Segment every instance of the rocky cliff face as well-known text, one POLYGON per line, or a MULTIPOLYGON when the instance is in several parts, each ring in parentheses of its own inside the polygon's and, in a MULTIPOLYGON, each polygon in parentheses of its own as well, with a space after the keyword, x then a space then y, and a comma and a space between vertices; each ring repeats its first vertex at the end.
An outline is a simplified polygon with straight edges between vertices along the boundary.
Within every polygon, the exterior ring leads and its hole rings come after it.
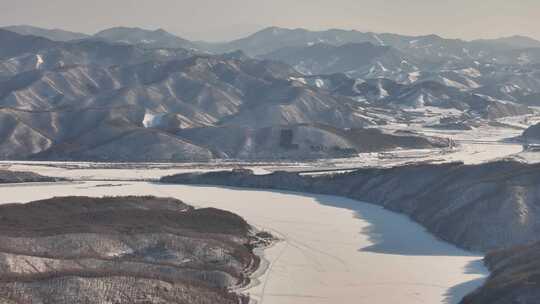
POLYGON ((388 209, 407 214, 440 238, 468 249, 484 251, 540 240, 540 210, 538 206, 539 194, 537 187, 540 182, 540 165, 527 164, 511 161, 500 161, 481 165, 445 164, 439 165, 419 164, 387 169, 362 169, 351 173, 320 176, 305 176, 294 173, 278 172, 268 175, 256 176, 244 171, 178 175, 162 178, 163 182, 190 184, 207 184, 287 190, 346 196, 355 199, 381 205, 388 209))
POLYGON ((216 209, 196 209, 177 200, 151 197, 129 197, 107 198, 66 197, 28 203, 23 205, 15 204, 0 206, 0 303, 243 303, 244 297, 227 291, 250 282, 248 275, 258 267, 259 259, 251 252, 260 240, 245 221, 236 215, 216 209))

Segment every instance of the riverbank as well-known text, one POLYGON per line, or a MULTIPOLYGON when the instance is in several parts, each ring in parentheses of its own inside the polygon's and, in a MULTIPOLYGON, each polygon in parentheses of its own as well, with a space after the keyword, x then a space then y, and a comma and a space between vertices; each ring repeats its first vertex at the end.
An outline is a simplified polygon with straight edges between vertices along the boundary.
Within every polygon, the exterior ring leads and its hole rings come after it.
POLYGON ((37 185, 33 187, 18 185, 12 187, 1 202, 23 202, 63 195, 107 196, 116 195, 149 195, 178 198, 196 207, 213 207, 230 211, 239 215, 262 230, 268 231, 278 236, 282 241, 264 251, 264 256, 269 261, 268 270, 259 278, 260 284, 244 291, 259 303, 273 304, 332 303, 347 303, 353 300, 357 303, 399 303, 410 304, 423 302, 456 304, 465 295, 480 287, 488 272, 483 266, 481 256, 457 248, 434 237, 406 217, 386 210, 380 207, 340 197, 282 192, 155 184, 144 182, 133 182, 111 183, 106 188, 103 182, 87 182, 82 184, 62 185, 37 185))

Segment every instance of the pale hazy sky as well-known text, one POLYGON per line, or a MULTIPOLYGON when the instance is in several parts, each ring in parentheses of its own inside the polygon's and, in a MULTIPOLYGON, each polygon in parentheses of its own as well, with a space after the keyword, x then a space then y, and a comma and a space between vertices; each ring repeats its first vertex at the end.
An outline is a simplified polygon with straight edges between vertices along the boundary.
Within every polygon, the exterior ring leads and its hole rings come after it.
POLYGON ((173 33, 195 40, 221 40, 239 37, 270 25, 286 27, 302 27, 312 29, 338 28, 382 32, 391 32, 405 34, 438 34, 445 37, 470 39, 477 38, 490 38, 518 34, 540 39, 540 0, 0 0, 0 25, 28 24, 51 28, 61 28, 90 33, 112 26, 136 26, 150 29, 163 28, 173 33))

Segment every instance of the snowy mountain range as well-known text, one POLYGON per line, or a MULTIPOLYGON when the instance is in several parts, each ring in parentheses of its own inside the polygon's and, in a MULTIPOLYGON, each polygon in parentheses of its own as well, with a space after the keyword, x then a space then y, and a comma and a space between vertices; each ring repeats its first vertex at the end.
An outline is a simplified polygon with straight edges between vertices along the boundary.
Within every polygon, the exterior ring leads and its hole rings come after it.
POLYGON ((402 134, 391 134, 385 131, 372 132, 365 129, 396 122, 406 122, 411 118, 407 109, 430 107, 455 110, 466 117, 488 119, 531 113, 529 106, 540 104, 540 42, 524 37, 471 41, 445 39, 434 35, 419 37, 337 30, 317 32, 300 29, 269 28, 242 39, 223 43, 206 43, 189 41, 164 31, 122 27, 105 30, 91 36, 60 30, 49 30, 26 26, 15 26, 0 30, 0 135, 0 159, 60 159, 158 161, 206 160, 216 158, 314 158, 353 155, 360 151, 374 151, 394 147, 420 147, 445 145, 443 140, 413 134, 406 140, 402 134))

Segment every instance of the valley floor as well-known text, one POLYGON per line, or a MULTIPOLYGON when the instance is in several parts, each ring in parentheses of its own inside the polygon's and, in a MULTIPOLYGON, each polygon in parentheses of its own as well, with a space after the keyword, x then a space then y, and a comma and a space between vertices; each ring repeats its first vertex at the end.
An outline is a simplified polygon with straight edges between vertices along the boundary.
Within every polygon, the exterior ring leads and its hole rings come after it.
POLYGON ((258 278, 259 283, 244 291, 259 303, 275 304, 294 303, 350 303, 398 303, 406 304, 421 303, 458 303, 462 297, 480 286, 487 275, 480 255, 467 252, 436 239, 422 228, 405 217, 372 205, 339 197, 290 193, 156 184, 149 182, 121 182, 93 181, 58 184, 25 184, 0 186, 0 190, 3 194, 0 203, 25 202, 56 196, 76 195, 89 196, 122 195, 151 195, 179 198, 197 207, 214 207, 235 212, 257 227, 271 232, 281 238, 281 242, 266 250, 264 254, 269 263, 264 274, 258 278))
POLYGON ((459 131, 418 129, 414 126, 387 126, 395 129, 411 130, 429 135, 450 138, 459 145, 452 149, 397 150, 380 153, 363 153, 354 158, 321 160, 314 162, 261 162, 219 161, 208 163, 103 163, 81 162, 0 162, 0 169, 35 172, 47 176, 67 178, 75 182, 47 184, 0 185, 0 192, 4 193, 0 203, 24 202, 56 196, 77 195, 95 196, 114 195, 152 195, 178 198, 198 207, 214 207, 235 212, 258 227, 278 236, 283 240, 264 252, 266 262, 256 283, 244 291, 259 303, 279 304, 294 303, 346 303, 354 299, 356 303, 456 303, 483 283, 488 273, 483 265, 481 256, 458 249, 433 237, 420 226, 405 217, 372 205, 338 197, 275 192, 156 184, 152 182, 166 175, 190 172, 231 170, 239 167, 252 169, 257 174, 264 174, 280 170, 319 174, 351 170, 363 167, 386 167, 415 162, 445 162, 462 161, 469 164, 481 163, 503 158, 517 158, 524 161, 536 162, 540 161, 540 152, 523 153, 521 144, 511 140, 521 134, 522 129, 510 127, 519 122, 505 121, 503 126, 484 126, 471 131, 459 131))
POLYGON ((516 158, 523 161, 540 162, 540 152, 523 152, 523 145, 515 140, 523 131, 525 125, 519 124, 520 120, 537 118, 537 116, 521 116, 511 119, 500 120, 501 125, 495 126, 483 125, 473 130, 439 130, 424 128, 419 125, 403 125, 395 124, 384 127, 391 130, 411 131, 427 135, 450 139, 456 143, 455 148, 435 149, 419 149, 409 150, 399 149, 378 153, 361 153, 351 158, 325 159, 310 162, 294 161, 266 161, 252 162, 237 160, 228 160, 198 163, 111 163, 77 162, 23 161, 0 161, 0 169, 9 169, 15 171, 32 171, 48 176, 66 178, 76 180, 156 180, 163 176, 198 171, 214 171, 228 170, 239 167, 252 169, 257 174, 264 174, 280 170, 304 172, 317 171, 323 172, 346 170, 365 167, 387 167, 416 162, 428 162, 437 163, 462 161, 467 164, 476 164, 504 158, 516 158))

